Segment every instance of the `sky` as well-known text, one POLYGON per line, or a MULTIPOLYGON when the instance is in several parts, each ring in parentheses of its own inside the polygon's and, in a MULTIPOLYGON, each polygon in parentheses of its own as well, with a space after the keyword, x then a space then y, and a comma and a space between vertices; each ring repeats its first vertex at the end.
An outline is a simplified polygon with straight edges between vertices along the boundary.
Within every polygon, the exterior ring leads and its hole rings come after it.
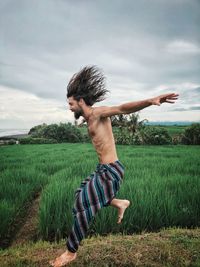
POLYGON ((146 119, 150 122, 155 121, 200 121, 200 0, 194 0, 101 0, 34 0, 30 1, 22 0, 5 0, 0 2, 0 128, 29 128, 44 123, 74 123, 74 114, 69 109, 66 97, 66 87, 72 75, 87 65, 97 65, 105 76, 107 88, 110 92, 104 101, 94 104, 94 107, 104 105, 110 106, 147 99, 166 93, 178 93, 179 97, 175 104, 164 103, 160 106, 151 106, 140 111, 140 119, 146 119))

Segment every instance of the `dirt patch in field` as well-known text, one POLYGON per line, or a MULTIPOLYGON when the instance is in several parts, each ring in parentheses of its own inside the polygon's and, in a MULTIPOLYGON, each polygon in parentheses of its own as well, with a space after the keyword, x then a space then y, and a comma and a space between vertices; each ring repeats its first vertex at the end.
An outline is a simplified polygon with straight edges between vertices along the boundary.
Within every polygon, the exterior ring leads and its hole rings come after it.
POLYGON ((35 194, 33 202, 29 205, 27 212, 27 214, 25 218, 22 218, 19 229, 16 234, 14 240, 13 239, 11 243, 11 247, 12 247, 26 243, 28 241, 36 241, 38 237, 37 227, 38 223, 38 212, 41 195, 42 194, 39 193, 35 194))

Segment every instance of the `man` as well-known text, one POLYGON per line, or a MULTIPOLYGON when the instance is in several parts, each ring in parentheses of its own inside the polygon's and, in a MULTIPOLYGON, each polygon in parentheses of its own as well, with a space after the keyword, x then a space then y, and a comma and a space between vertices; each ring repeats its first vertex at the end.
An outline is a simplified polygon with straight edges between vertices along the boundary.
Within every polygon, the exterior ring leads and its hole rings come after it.
POLYGON ((97 212, 103 207, 110 205, 118 209, 118 223, 121 223, 126 208, 130 205, 130 201, 125 199, 123 200, 115 198, 118 191, 123 180, 124 174, 124 166, 118 158, 116 151, 115 143, 112 131, 110 116, 121 114, 129 114, 140 110, 152 105, 159 105, 165 102, 172 103, 178 98, 178 94, 173 93, 160 95, 154 98, 144 100, 135 102, 130 102, 122 104, 118 106, 108 106, 92 107, 94 103, 104 100, 104 95, 109 91, 105 89, 104 77, 96 66, 86 66, 72 77, 67 87, 67 96, 70 109, 74 114, 76 120, 82 115, 87 123, 88 131, 98 156, 99 162, 95 171, 90 175, 81 183, 81 187, 76 190, 75 195, 75 203, 73 208, 74 224, 66 242, 67 250, 59 257, 54 261, 50 261, 50 264, 55 267, 63 266, 74 260, 77 256, 77 252, 80 242, 86 235, 89 228, 89 224, 97 212))

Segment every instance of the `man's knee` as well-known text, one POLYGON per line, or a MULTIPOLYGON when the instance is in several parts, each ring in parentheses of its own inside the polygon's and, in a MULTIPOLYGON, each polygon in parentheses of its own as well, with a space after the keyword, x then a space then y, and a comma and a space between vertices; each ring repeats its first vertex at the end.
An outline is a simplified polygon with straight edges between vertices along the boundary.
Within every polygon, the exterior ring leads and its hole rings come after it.
POLYGON ((83 202, 82 204, 80 197, 81 199, 81 192, 79 192, 76 197, 74 203, 74 205, 72 209, 73 214, 76 214, 77 212, 81 212, 85 210, 83 204, 83 202))

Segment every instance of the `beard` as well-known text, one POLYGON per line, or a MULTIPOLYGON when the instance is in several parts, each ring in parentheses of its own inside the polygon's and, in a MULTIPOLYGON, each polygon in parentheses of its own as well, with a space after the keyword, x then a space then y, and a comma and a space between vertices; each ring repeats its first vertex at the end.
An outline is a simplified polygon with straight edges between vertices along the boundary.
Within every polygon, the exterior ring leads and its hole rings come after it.
POLYGON ((75 119, 78 120, 81 115, 82 115, 82 111, 80 109, 79 111, 75 111, 74 114, 75 119))

